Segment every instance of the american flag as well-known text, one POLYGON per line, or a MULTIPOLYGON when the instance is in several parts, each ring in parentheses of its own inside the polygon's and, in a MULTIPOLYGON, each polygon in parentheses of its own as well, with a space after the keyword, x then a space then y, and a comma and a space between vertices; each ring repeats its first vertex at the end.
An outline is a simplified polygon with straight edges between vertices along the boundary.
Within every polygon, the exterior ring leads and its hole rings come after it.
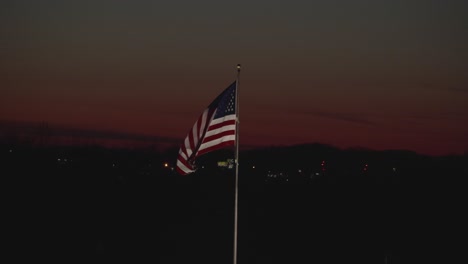
POLYGON ((235 81, 217 97, 204 111, 195 123, 189 132, 180 148, 177 161, 176 168, 180 174, 185 175, 196 171, 195 162, 197 157, 204 154, 227 146, 231 146, 235 144, 236 136, 236 90, 237 84, 235 81))

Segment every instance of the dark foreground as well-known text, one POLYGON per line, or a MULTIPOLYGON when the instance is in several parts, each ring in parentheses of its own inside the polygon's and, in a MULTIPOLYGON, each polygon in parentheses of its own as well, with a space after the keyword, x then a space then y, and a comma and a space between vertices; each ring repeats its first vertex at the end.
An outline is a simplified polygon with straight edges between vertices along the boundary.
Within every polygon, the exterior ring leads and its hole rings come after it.
MULTIPOLYGON (((9 193, 5 199, 8 210, 4 214, 4 229, 8 231, 7 242, 17 260, 27 259, 68 262, 122 261, 128 263, 148 262, 157 263, 232 263, 234 212, 234 171, 212 167, 188 176, 178 176, 162 165, 167 157, 146 153, 112 153, 108 150, 98 149, 74 150, 73 155, 64 150, 27 149, 3 154, 4 165, 2 173, 9 193)), ((378 184, 373 181, 330 181, 325 177, 314 181, 270 182, 261 171, 240 170, 238 263, 422 263, 424 259, 448 258, 446 248, 448 244, 450 254, 457 251, 451 241, 460 234, 459 226, 463 212, 459 196, 453 187, 456 183, 410 181, 402 179, 385 184, 378 184)))

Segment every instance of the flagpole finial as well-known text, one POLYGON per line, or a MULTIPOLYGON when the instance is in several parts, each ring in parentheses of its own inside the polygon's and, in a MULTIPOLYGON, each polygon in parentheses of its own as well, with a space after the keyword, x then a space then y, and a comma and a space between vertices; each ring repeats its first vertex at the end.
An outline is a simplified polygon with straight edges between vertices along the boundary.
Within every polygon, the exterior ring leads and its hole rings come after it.
POLYGON ((241 64, 237 64, 237 71, 240 72, 241 66, 241 64))

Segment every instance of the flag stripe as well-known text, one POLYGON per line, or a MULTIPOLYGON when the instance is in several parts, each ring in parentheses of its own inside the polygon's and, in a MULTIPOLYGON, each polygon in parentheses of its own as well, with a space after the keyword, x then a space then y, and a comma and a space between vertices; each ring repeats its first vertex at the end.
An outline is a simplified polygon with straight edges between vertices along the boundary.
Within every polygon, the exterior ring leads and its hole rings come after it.
POLYGON ((198 155, 202 155, 209 152, 220 149, 225 147, 232 146, 235 144, 235 137, 231 140, 233 141, 228 141, 222 142, 213 146, 207 148, 202 150, 198 153, 201 153, 198 155))
POLYGON ((223 117, 217 118, 212 120, 212 122, 210 122, 210 126, 215 125, 222 122, 229 120, 236 120, 236 115, 234 114, 229 114, 231 115, 227 115, 223 117))
POLYGON ((224 122, 212 125, 210 125, 208 130, 211 131, 216 129, 225 127, 226 126, 231 126, 231 125, 235 127, 235 125, 236 121, 234 120, 226 120, 228 121, 224 121, 224 122))
POLYGON ((177 171, 178 173, 183 175, 188 174, 194 171, 194 170, 188 168, 183 164, 178 161, 177 166, 177 171))
POLYGON ((235 130, 230 130, 226 131, 221 131, 213 135, 211 135, 205 138, 202 144, 203 145, 208 143, 212 141, 217 141, 215 140, 222 139, 224 137, 232 135, 235 135, 235 130))
POLYGON ((190 134, 185 140, 184 149, 185 154, 186 152, 187 157, 190 157, 192 153, 192 151, 190 145, 190 134))
POLYGON ((217 138, 206 142, 201 145, 200 150, 201 150, 215 146, 218 144, 222 144, 222 143, 231 141, 235 140, 235 133, 233 133, 231 134, 225 135, 222 137, 217 138))
POLYGON ((223 132, 228 131, 230 130, 235 131, 235 124, 231 125, 225 125, 225 126, 214 129, 212 129, 208 130, 205 136, 205 137, 209 137, 223 132))

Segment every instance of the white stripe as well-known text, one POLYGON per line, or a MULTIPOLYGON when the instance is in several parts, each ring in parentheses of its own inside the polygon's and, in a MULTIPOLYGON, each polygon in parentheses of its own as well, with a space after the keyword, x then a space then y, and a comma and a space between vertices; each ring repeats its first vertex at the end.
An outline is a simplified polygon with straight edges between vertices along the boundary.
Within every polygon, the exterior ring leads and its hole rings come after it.
POLYGON ((184 160, 188 160, 188 158, 182 150, 179 151, 179 156, 181 156, 184 160))
POLYGON ((190 173, 194 171, 186 167, 183 163, 178 160, 177 161, 177 167, 182 170, 182 171, 186 173, 190 173))
MULTIPOLYGON (((198 142, 198 138, 195 138, 195 135, 192 133, 191 132, 192 135, 191 140, 193 143, 193 147, 196 148, 198 142)), ((192 131, 193 133, 194 128, 193 127, 192 131)))
POLYGON ((232 120, 236 120, 236 115, 234 114, 230 115, 227 115, 221 118, 214 119, 211 121, 210 126, 212 125, 221 123, 225 121, 232 120))
MULTIPOLYGON (((203 132, 205 129, 206 124, 206 120, 208 115, 209 110, 207 108, 200 117, 195 123, 192 128, 192 140, 194 144, 195 149, 198 144, 200 140, 200 138, 203 134, 203 132), (199 131, 198 129, 198 125, 201 121, 201 125, 199 131)), ((192 148, 191 151, 192 152, 193 152, 192 148)))
POLYGON ((198 125, 198 121, 200 120, 197 120, 197 121, 192 128, 192 139, 194 143, 194 146, 196 146, 198 142, 198 131, 197 129, 198 125))
POLYGON ((187 155, 190 156, 191 156, 192 152, 190 145, 189 139, 190 138, 186 137, 184 142, 186 150, 187 155))
POLYGON ((214 135, 227 131, 235 131, 236 127, 236 125, 234 124, 232 125, 223 126, 217 129, 207 131, 205 138, 210 136, 214 135))
POLYGON ((218 139, 206 142, 202 144, 201 145, 197 152, 198 152, 201 150, 217 145, 224 142, 231 141, 235 141, 235 135, 230 135, 218 139))
POLYGON ((209 110, 207 109, 206 109, 203 114, 202 116, 202 120, 199 133, 197 134, 200 135, 201 138, 205 129, 205 127, 207 123, 207 119, 209 110))

